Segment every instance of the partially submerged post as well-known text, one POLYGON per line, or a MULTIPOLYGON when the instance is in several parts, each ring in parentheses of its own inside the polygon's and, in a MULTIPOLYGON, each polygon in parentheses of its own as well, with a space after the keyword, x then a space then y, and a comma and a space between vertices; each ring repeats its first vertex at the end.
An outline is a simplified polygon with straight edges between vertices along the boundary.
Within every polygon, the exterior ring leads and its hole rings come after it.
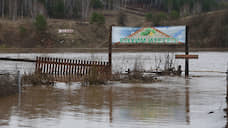
MULTIPOLYGON (((189 28, 190 27, 186 26, 186 37, 185 50, 185 55, 189 55, 189 49, 188 38, 189 28)), ((185 58, 185 77, 188 77, 189 75, 189 59, 187 58, 185 58)))
POLYGON ((176 57, 174 58, 179 59, 185 59, 185 77, 187 78, 189 75, 189 59, 198 59, 198 55, 189 55, 189 44, 188 40, 189 36, 188 38, 189 34, 189 28, 190 27, 186 26, 186 35, 185 50, 185 55, 176 55, 176 57))
POLYGON ((21 84, 21 77, 20 70, 18 70, 17 73, 17 78, 18 82, 17 80, 18 86, 18 106, 22 105, 21 104, 21 95, 22 91, 21 84))
POLYGON ((20 96, 21 92, 21 80, 20 71, 18 69, 17 74, 17 78, 18 82, 17 80, 18 86, 18 92, 20 96))
MULTIPOLYGON (((226 81, 227 83, 226 83, 227 85, 226 85, 226 100, 228 105, 228 69, 227 69, 227 71, 226 71, 226 81)), ((228 68, 228 67, 227 67, 228 68)))
POLYGON ((109 74, 110 72, 109 76, 110 80, 112 76, 112 26, 114 25, 111 25, 110 27, 110 31, 109 35, 110 33, 109 38, 109 74))

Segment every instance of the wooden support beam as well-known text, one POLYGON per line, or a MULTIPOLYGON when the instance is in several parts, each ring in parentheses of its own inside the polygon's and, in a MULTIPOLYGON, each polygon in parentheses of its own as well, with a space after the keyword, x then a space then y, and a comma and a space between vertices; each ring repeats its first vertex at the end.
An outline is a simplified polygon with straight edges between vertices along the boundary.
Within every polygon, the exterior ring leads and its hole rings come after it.
POLYGON ((16 58, 18 59, 12 58, 0 58, 0 60, 9 61, 15 61, 28 62, 36 62, 36 60, 26 59, 22 59, 16 58))
POLYGON ((190 59, 198 59, 200 57, 197 55, 175 55, 175 58, 178 59, 187 59, 185 58, 190 59))

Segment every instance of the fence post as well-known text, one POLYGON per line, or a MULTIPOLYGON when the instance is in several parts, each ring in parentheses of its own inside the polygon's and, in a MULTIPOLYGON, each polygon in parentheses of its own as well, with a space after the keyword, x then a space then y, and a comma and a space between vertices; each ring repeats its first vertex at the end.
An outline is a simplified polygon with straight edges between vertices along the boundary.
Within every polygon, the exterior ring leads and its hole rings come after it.
POLYGON ((227 68, 226 75, 226 100, 228 104, 228 70, 227 68))
POLYGON ((75 65, 74 70, 74 74, 77 78, 77 73, 78 69, 77 71, 78 64, 77 66, 78 63, 77 60, 75 60, 75 64, 73 65, 75 65))
POLYGON ((114 25, 111 25, 110 27, 110 31, 109 35, 110 33, 109 38, 109 76, 111 79, 112 75, 112 26, 114 25))
POLYGON ((17 83, 18 81, 18 93, 21 94, 21 80, 20 71, 18 69, 17 74, 17 78, 18 76, 17 81, 18 79, 17 83))
POLYGON ((38 72, 38 65, 39 61, 38 63, 39 60, 37 56, 36 59, 36 63, 35 72, 38 72))
MULTIPOLYGON (((190 27, 186 26, 186 37, 185 50, 185 54, 188 55, 189 53, 189 44, 188 40, 189 32, 189 28, 190 27)), ((189 59, 187 58, 185 58, 185 77, 188 77, 189 75, 189 59)))

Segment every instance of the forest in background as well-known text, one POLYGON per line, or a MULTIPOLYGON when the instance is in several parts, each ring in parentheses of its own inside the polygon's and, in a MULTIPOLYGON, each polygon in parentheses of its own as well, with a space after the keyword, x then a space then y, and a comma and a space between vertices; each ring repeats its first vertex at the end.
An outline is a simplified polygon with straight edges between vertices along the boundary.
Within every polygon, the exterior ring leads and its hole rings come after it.
POLYGON ((64 47, 73 48, 100 48, 108 46, 108 32, 109 25, 113 24, 121 26, 162 26, 185 25, 190 25, 190 46, 196 48, 200 47, 207 48, 221 48, 228 47, 228 21, 227 0, 0 0, 0 48, 60 48, 64 47), (59 29, 73 29, 75 32, 68 34, 62 34, 58 33, 59 29))
POLYGON ((114 10, 118 10, 122 8, 141 8, 149 10, 152 9, 158 9, 162 11, 170 13, 174 11, 181 16, 185 16, 193 14, 215 10, 224 6, 226 6, 226 0, 0 0, 0 14, 2 18, 6 18, 14 20, 19 19, 26 17, 31 17, 33 18, 40 14, 44 15, 50 18, 65 19, 87 19, 90 13, 95 9, 114 10))

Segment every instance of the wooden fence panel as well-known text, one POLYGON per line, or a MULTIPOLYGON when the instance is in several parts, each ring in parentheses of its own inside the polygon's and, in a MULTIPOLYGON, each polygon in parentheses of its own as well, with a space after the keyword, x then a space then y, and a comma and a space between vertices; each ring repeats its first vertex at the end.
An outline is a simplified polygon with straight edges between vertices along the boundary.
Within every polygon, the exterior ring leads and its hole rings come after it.
POLYGON ((109 75, 109 64, 108 62, 96 61, 81 60, 65 59, 56 58, 46 57, 36 57, 35 73, 36 72, 52 75, 54 77, 56 77, 54 79, 58 80, 58 78, 61 78, 61 80, 77 80, 81 78, 87 76, 92 74, 90 73, 97 73, 97 75, 101 75, 105 77, 109 75))

